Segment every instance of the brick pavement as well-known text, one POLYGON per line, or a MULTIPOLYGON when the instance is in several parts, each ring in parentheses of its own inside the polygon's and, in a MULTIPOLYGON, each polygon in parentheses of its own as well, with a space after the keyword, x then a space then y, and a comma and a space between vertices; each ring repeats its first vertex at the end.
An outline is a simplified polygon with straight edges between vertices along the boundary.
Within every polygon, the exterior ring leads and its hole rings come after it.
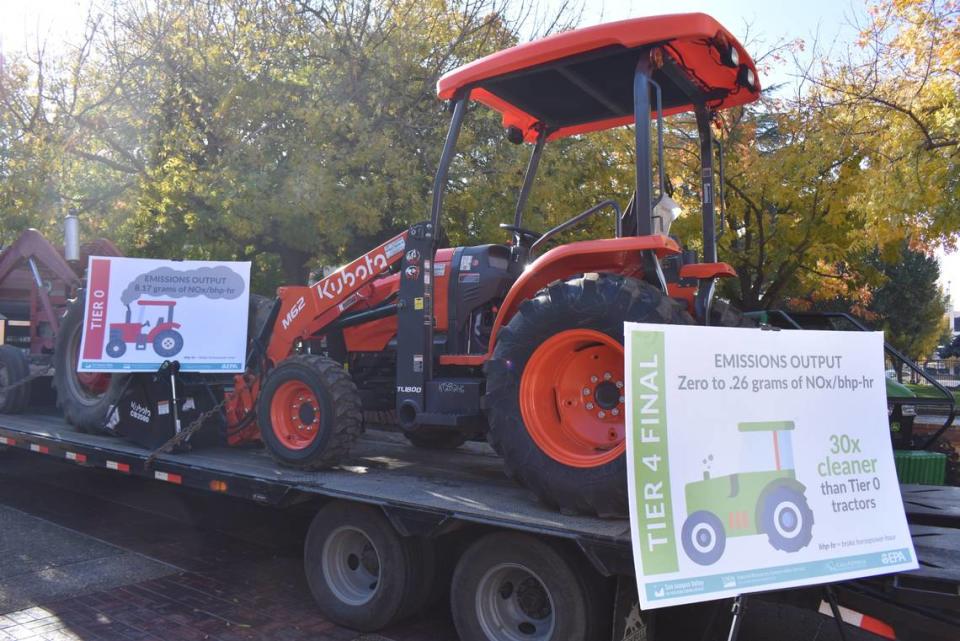
POLYGON ((8 455, 0 469, 0 503, 174 567, 169 575, 101 590, 85 591, 0 615, 0 641, 456 641, 448 610, 442 601, 415 620, 407 621, 377 635, 366 635, 334 625, 323 617, 313 603, 303 575, 299 544, 310 513, 306 510, 280 511, 196 494, 137 479, 117 479, 89 471, 17 455, 13 463, 8 455), (142 494, 147 509, 130 507, 142 494), (230 529, 230 535, 210 528, 218 525, 230 529))

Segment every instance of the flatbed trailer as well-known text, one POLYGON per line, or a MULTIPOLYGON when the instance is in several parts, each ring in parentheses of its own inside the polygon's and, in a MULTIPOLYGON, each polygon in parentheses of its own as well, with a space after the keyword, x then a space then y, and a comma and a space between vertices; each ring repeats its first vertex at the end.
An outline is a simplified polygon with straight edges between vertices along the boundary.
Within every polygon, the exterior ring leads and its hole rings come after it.
MULTIPOLYGON (((629 524, 626 519, 606 519, 562 514, 541 504, 503 475, 500 459, 485 443, 469 443, 454 451, 436 451, 414 448, 398 433, 370 428, 354 450, 349 463, 331 471, 305 472, 279 467, 262 449, 216 447, 175 454, 160 454, 149 464, 150 451, 119 438, 77 432, 58 415, 45 409, 18 415, 0 415, 0 445, 61 459, 68 464, 112 470, 120 477, 130 475, 209 492, 229 495, 280 508, 308 501, 345 506, 372 506, 384 515, 400 537, 434 540, 456 539, 455 555, 481 537, 499 534, 527 535, 549 543, 576 568, 593 567, 598 577, 603 577, 605 608, 614 623, 603 637, 618 640, 667 637, 661 624, 655 636, 638 636, 638 625, 649 625, 649 612, 638 617, 629 524)), ((884 620, 898 629, 899 638, 960 639, 960 489, 917 485, 901 488, 921 567, 919 571, 839 584, 840 603, 884 620)), ((751 598, 755 610, 761 603, 778 602, 777 596, 751 598)), ((445 573, 437 562, 438 574, 449 580, 450 566, 445 573)), ((445 563, 452 566, 455 559, 447 554, 445 563)), ((796 625, 797 635, 806 628, 796 625)))

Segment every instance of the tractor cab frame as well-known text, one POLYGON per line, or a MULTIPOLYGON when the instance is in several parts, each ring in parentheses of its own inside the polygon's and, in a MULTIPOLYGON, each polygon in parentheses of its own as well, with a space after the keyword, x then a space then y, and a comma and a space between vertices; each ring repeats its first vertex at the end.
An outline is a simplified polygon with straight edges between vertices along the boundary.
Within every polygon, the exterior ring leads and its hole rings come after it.
POLYGON ((534 144, 517 200, 512 224, 500 225, 513 236, 513 259, 525 264, 547 240, 607 208, 615 212, 613 238, 567 244, 549 251, 527 265, 499 308, 486 356, 439 356, 439 364, 481 365, 492 353, 498 331, 508 322, 518 305, 554 280, 577 273, 613 271, 641 278, 667 294, 685 297, 696 320, 708 325, 716 277, 735 276, 733 268, 717 261, 714 150, 711 122, 717 111, 755 101, 761 91, 753 61, 733 36, 706 14, 683 14, 626 20, 559 34, 497 53, 454 70, 438 81, 438 96, 448 102, 452 116, 434 180, 430 220, 411 227, 401 274, 397 368, 398 413, 402 424, 411 425, 443 418, 424 414, 426 385, 433 377, 433 284, 429 270, 441 236, 443 201, 450 167, 470 100, 500 111, 509 140, 534 144), (623 212, 614 200, 605 200, 541 234, 523 228, 523 215, 546 142, 635 123, 635 194, 623 212), (700 139, 703 262, 665 235, 668 225, 656 215, 656 204, 665 196, 663 116, 693 111, 700 139), (653 182, 651 118, 656 122, 658 182, 653 182), (660 260, 671 257, 678 261, 669 285, 660 260))

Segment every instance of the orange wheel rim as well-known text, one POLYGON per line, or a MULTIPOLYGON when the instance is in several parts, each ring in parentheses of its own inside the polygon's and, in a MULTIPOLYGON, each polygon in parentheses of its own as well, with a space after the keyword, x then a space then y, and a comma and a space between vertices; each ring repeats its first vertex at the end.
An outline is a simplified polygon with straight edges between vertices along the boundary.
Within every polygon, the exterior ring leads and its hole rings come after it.
POLYGON ((625 449, 624 390, 624 350, 619 341, 599 331, 582 329, 574 329, 561 332, 549 338, 536 349, 525 367, 520 384, 520 405, 523 421, 530 435, 541 450, 556 461, 571 467, 588 468, 600 466, 616 459, 625 449))
POLYGON ((316 439, 320 430, 321 414, 320 405, 317 398, 308 385, 300 381, 288 381, 281 384, 274 393, 271 401, 270 412, 273 433, 285 447, 295 450, 301 450, 312 444, 316 439))

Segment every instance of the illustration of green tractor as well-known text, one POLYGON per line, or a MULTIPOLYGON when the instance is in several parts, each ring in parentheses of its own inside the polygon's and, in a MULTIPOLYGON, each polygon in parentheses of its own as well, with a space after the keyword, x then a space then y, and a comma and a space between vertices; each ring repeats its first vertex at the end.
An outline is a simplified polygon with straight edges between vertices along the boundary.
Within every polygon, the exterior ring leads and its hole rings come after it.
POLYGON ((793 553, 808 545, 812 537, 813 515, 805 496, 805 486, 796 480, 790 431, 794 429, 793 421, 746 422, 738 424, 738 432, 745 433, 742 446, 748 455, 741 460, 755 460, 765 444, 771 443, 775 469, 744 472, 711 478, 708 471, 704 471, 703 479, 685 485, 685 496, 688 516, 683 525, 681 535, 683 548, 690 559, 699 565, 711 565, 721 558, 728 537, 766 534, 771 545, 776 549, 793 553))

